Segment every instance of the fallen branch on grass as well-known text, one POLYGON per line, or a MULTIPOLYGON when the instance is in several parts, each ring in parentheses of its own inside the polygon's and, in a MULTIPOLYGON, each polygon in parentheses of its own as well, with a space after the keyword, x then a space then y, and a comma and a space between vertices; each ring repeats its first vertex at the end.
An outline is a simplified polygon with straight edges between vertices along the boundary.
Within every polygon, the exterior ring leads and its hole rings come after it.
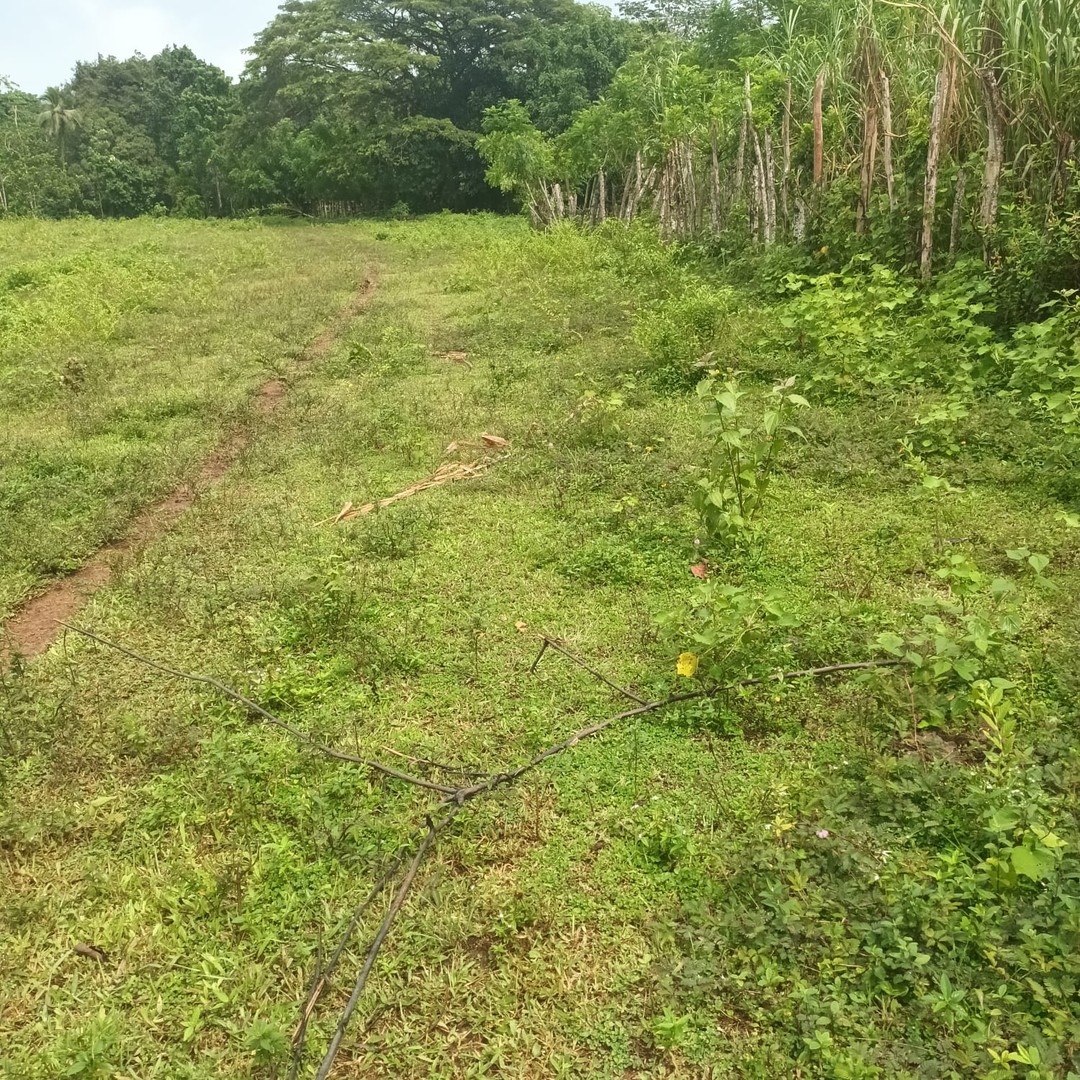
POLYGON ((427 830, 415 853, 407 871, 370 945, 348 1001, 337 1024, 330 1043, 314 1080, 327 1080, 332 1069, 348 1026, 360 1000, 383 944, 411 888, 417 873, 428 851, 439 834, 450 825, 463 806, 459 805, 451 808, 436 824, 427 819, 427 830))
POLYGON ((903 662, 895 659, 882 659, 872 661, 838 664, 748 679, 682 694, 676 694, 660 700, 646 703, 579 730, 561 742, 546 749, 516 769, 489 777, 487 780, 462 788, 444 798, 444 804, 456 803, 460 805, 482 793, 516 780, 546 760, 572 747, 584 739, 601 733, 620 721, 654 712, 676 704, 713 697, 738 689, 773 682, 779 683, 796 679, 816 677, 837 673, 896 666, 903 662))
MULTIPOLYGON (((544 635, 542 647, 530 670, 534 671, 547 648, 555 649, 608 686, 640 703, 635 707, 581 729, 512 770, 490 775, 473 784, 454 788, 415 777, 378 762, 343 753, 321 743, 293 725, 278 718, 257 703, 212 677, 190 673, 158 662, 89 630, 65 623, 59 625, 167 675, 208 686, 330 758, 368 767, 385 775, 441 794, 442 816, 434 822, 430 816, 404 876, 367 949, 363 963, 314 1080, 327 1080, 346 1032, 386 938, 411 889, 422 862, 438 836, 450 826, 466 804, 482 794, 511 783, 553 757, 625 720, 689 701, 706 699, 744 687, 899 665, 902 661, 890 659, 838 664, 742 680, 646 702, 602 674, 553 639, 544 635)), ((293 1062, 290 1074, 294 1079, 300 1066, 309 1021, 361 919, 403 865, 410 846, 422 833, 418 830, 392 861, 352 916, 327 966, 313 976, 312 985, 293 1036, 293 1062)))
POLYGON ((381 750, 394 756, 433 771, 456 775, 473 779, 485 778, 490 775, 478 769, 444 763, 403 753, 390 747, 384 746, 381 750))
POLYGON ((320 742, 302 730, 274 715, 264 708, 235 690, 211 677, 187 672, 162 664, 126 647, 111 641, 93 632, 71 624, 60 622, 61 626, 133 659, 152 669, 177 678, 209 686, 273 725, 285 731, 318 752, 330 758, 366 767, 387 776, 410 784, 446 795, 454 795, 459 789, 414 776, 379 762, 344 753, 320 742))
POLYGON ((423 491, 450 483, 473 478, 487 471, 490 467, 506 458, 506 454, 495 457, 484 457, 474 462, 447 462, 442 465, 430 476, 413 484, 389 497, 357 507, 351 503, 346 503, 336 516, 317 522, 321 525, 342 523, 387 507, 399 501, 413 496, 423 491))
POLYGON ((328 985, 360 921, 378 897, 390 883, 405 861, 412 844, 426 831, 426 827, 416 831, 389 862, 383 873, 364 899, 354 911, 339 942, 325 967, 317 970, 313 976, 312 985, 291 1040, 292 1048, 292 1061, 288 1080, 295 1080, 303 1057, 308 1023, 323 992, 328 985))
MULTIPOLYGON (((439 834, 447 828, 467 803, 482 794, 515 781, 548 759, 561 753, 585 739, 601 733, 621 721, 660 710, 675 704, 714 697, 740 688, 847 672, 898 666, 903 661, 892 659, 836 664, 744 680, 646 702, 575 732, 567 738, 549 747, 515 769, 491 776, 482 782, 461 788, 443 799, 444 815, 435 822, 428 816, 425 832, 399 888, 365 954, 365 958, 349 999, 340 1017, 315 1079, 324 1080, 329 1076, 349 1023, 356 1009, 382 946, 411 888, 420 865, 439 834)), ((377 884, 350 923, 335 953, 335 965, 355 929, 360 916, 386 886, 392 873, 404 862, 406 846, 377 884)), ((547 648, 554 648, 624 695, 634 696, 593 669, 547 636, 532 671, 547 648)), ((298 1031, 304 1031, 319 995, 314 992, 306 1004, 298 1031)), ((319 994, 330 976, 328 972, 318 983, 319 994)), ((294 1075, 299 1062, 298 1050, 294 1060, 294 1075)))
POLYGON ((529 670, 531 674, 535 672, 548 647, 556 650, 599 680, 603 682, 624 696, 641 704, 646 704, 645 700, 626 688, 621 687, 616 683, 596 670, 575 654, 571 652, 558 641, 543 634, 540 651, 529 670))

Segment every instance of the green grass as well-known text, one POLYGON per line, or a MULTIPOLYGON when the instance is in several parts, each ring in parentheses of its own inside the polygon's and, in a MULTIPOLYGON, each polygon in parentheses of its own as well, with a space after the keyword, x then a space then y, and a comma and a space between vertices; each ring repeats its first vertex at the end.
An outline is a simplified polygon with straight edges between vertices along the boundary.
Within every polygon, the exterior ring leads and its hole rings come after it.
MULTIPOLYGON (((224 680, 330 744, 404 766, 391 752, 486 769, 509 767, 625 704, 606 687, 552 652, 530 673, 540 632, 554 635, 617 681, 651 697, 675 688, 674 651, 656 635, 655 615, 686 601, 692 587, 693 482, 706 455, 688 377, 649 351, 643 321, 700 276, 661 250, 621 251, 569 232, 541 238, 514 221, 443 216, 416 222, 292 229, 138 223, 113 227, 134 249, 149 243, 187 289, 216 276, 198 304, 183 289, 124 319, 91 347, 104 374, 93 390, 98 438, 114 438, 154 394, 197 393, 198 405, 184 423, 146 426, 146 486, 130 492, 129 511, 189 470, 268 368, 315 336, 372 264, 380 269, 377 293, 331 351, 294 377, 284 407, 261 426, 243 459, 176 526, 129 560, 78 621, 147 655, 224 680), (380 499, 435 471, 448 446, 484 432, 511 439, 512 453, 480 478, 429 491, 351 523, 321 525, 345 504, 380 499), (163 366, 151 380, 135 358, 152 341, 163 366), (466 351, 468 366, 438 355, 466 351)), ((860 844, 890 844, 901 880, 919 881, 946 841, 893 820, 890 761, 915 773, 903 795, 927 820, 986 776, 985 734, 970 720, 960 763, 937 751, 933 731, 913 750, 911 709, 882 683, 851 681, 774 688, 628 722, 576 747, 466 810, 426 863, 378 964, 333 1075, 378 1077, 876 1075, 882 1045, 895 1075, 988 1075, 964 1069, 943 1020, 907 1024, 933 986, 919 987, 898 1021, 863 1004, 769 1004, 778 978, 831 992, 814 934, 837 923, 860 844), (761 928, 737 923, 780 887, 795 921, 823 821, 839 862, 818 877, 840 889, 769 946, 782 975, 743 955, 735 973, 701 959, 710 941, 735 954, 761 928), (823 966, 808 974, 783 949, 792 939, 823 966), (886 794, 860 818, 845 808, 881 788, 886 794), (821 1030, 848 1056, 828 1056, 821 1030), (881 1046, 858 1050, 871 1029, 881 1046)), ((176 682, 69 633, 47 656, 2 681, 0 1075, 27 1080, 64 1075, 181 1078, 278 1075, 317 957, 332 950, 353 908, 431 804, 423 793, 315 755, 201 687, 176 682), (105 965, 71 952, 77 942, 101 947, 105 965)), ((807 445, 787 449, 756 542, 719 560, 714 573, 749 588, 783 587, 802 624, 774 644, 791 668, 875 656, 877 634, 910 625, 952 538, 991 574, 1009 570, 1006 547, 1047 552, 1056 592, 1023 587, 1021 648, 1008 672, 1020 689, 1023 746, 1045 737, 1055 712, 1072 724, 1080 549, 1050 496, 972 458, 961 495, 928 500, 897 457, 887 401, 868 399, 811 410, 807 445)), ((768 315, 716 292, 722 366, 784 364, 754 352, 755 323, 768 315)), ((116 524, 90 491, 64 487, 73 563, 116 524)), ((358 967, 362 934, 314 1016, 309 1043, 321 1054, 358 967)), ((46 265, 66 228, 92 261, 116 257, 117 243, 84 223, 43 228, 46 265)), ((4 431, 30 428, 51 412, 68 425, 79 408, 56 391, 49 404, 5 405, 4 431)), ((89 436, 67 435, 98 486, 119 482, 89 436)), ((1048 773, 1040 811, 1072 845, 1076 831, 1048 773)), ((46 333, 8 371, 31 370, 64 350, 46 333)), ((981 1045, 1013 1050, 1025 1028, 1000 1022, 981 1045)), ((31 537, 7 595, 32 587, 31 537)), ((1067 976, 1039 978, 1044 998, 1067 998, 1067 976)), ((943 829, 959 849, 969 842, 953 823, 943 829)), ((1043 1040, 1069 1050, 1065 1027, 1043 1040)), ((0 233, 5 252, 31 242, 0 233)), ((1059 872, 1075 875, 1073 847, 1059 872)))
POLYGON ((5 222, 0 234, 0 541, 6 556, 0 569, 0 617, 54 576, 78 567, 100 543, 119 534, 136 510, 153 502, 187 477, 228 426, 240 421, 256 384, 289 371, 306 344, 359 287, 367 268, 343 230, 253 227, 245 223, 180 223, 165 221, 52 223, 5 222))

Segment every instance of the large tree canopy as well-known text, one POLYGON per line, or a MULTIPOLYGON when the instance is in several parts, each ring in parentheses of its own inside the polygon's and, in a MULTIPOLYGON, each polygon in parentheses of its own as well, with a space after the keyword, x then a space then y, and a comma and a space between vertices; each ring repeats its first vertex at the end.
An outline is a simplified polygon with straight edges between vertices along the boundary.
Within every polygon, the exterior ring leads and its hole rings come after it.
MULTIPOLYGON (((567 0, 422 0, 391 6, 368 0, 292 0, 257 38, 241 87, 246 141, 257 146, 273 130, 279 137, 270 153, 284 153, 290 140, 302 140, 325 183, 321 197, 344 200, 372 210, 400 200, 417 209, 490 205, 494 197, 483 183, 483 167, 473 148, 485 109, 511 97, 529 97, 541 126, 553 131, 568 124, 573 112, 595 99, 628 54, 634 31, 602 9, 579 6, 567 0)), ((278 174, 280 196, 288 202, 281 161, 263 157, 256 168, 265 175, 278 174)))

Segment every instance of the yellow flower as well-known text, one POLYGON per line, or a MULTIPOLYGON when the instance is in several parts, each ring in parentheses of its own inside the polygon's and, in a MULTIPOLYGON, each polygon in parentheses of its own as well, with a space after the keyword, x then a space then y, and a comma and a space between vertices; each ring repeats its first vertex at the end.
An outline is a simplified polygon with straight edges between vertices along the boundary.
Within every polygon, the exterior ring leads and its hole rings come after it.
POLYGON ((677 672, 680 676, 691 677, 696 673, 699 662, 699 657, 691 652, 684 652, 678 657, 677 664, 677 672))

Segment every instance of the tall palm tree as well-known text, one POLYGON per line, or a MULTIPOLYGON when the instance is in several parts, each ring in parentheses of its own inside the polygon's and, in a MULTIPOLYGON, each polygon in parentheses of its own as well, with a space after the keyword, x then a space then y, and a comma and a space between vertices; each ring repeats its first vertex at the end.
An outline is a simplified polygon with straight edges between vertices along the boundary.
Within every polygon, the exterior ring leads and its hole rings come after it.
POLYGON ((40 123, 50 137, 57 140, 61 161, 66 168, 66 144, 74 130, 81 126, 81 116, 78 110, 67 106, 58 87, 49 87, 43 100, 46 107, 39 114, 38 118, 40 123))

